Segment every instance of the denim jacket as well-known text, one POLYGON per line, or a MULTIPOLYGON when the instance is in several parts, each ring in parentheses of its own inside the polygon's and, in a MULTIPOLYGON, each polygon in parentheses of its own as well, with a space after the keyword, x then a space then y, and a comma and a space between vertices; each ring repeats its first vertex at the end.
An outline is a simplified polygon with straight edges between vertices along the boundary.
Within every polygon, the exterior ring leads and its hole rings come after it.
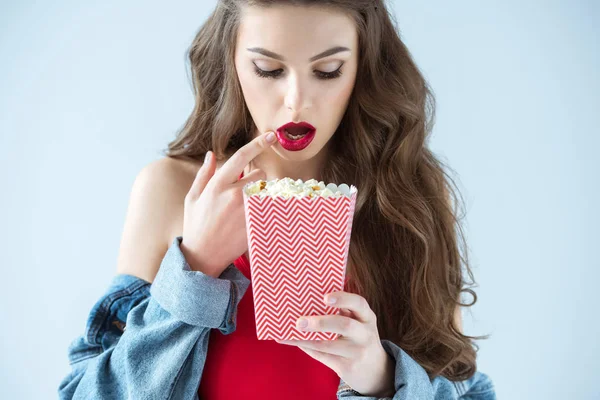
MULTIPOLYGON (((71 342, 67 352, 71 370, 58 387, 59 399, 172 399, 177 400, 198 399, 198 390, 207 354, 210 329, 219 329, 224 335, 235 331, 237 305, 251 282, 231 263, 218 278, 191 270, 180 249, 181 235, 172 242, 152 283, 124 273, 115 275, 107 291, 94 305, 89 315, 84 333, 71 342)), ((430 380, 425 370, 399 347, 388 340, 382 340, 382 347, 396 360, 393 400, 408 399, 458 399, 487 400, 496 398, 493 383, 487 375, 478 371, 469 379, 457 383, 440 376, 430 380)), ((336 398, 351 400, 376 400, 376 397, 362 396, 341 379, 336 398)))

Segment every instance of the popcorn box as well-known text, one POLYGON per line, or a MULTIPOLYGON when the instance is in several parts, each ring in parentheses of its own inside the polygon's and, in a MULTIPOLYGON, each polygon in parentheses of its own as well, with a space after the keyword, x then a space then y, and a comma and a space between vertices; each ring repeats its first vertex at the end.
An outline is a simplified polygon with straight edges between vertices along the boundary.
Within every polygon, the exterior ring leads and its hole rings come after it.
MULTIPOLYGON (((339 189, 345 188, 345 194, 332 196, 315 195, 315 193, 292 196, 246 193, 251 186, 260 183, 260 189, 279 180, 250 182, 244 186, 243 192, 245 215, 257 334, 259 340, 279 339, 284 340, 336 340, 340 334, 329 332, 307 332, 296 329, 296 322, 299 317, 337 314, 341 311, 324 303, 325 294, 344 289, 348 254, 357 190, 355 186, 340 185, 339 189)), ((329 184, 326 188, 335 188, 336 185, 329 184)))

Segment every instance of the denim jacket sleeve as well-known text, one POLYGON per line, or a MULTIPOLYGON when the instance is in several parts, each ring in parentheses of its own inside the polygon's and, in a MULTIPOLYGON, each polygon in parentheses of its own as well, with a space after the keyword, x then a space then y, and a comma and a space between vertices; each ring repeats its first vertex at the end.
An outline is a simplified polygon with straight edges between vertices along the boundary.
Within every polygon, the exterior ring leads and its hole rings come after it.
POLYGON ((495 400, 496 396, 492 380, 485 374, 477 370, 470 379, 457 382, 451 381, 444 377, 439 376, 431 380, 425 370, 401 348, 389 340, 381 340, 382 344, 387 353, 396 361, 394 383, 395 393, 393 398, 388 397, 380 398, 362 395, 354 390, 342 380, 338 390, 338 399, 353 400, 380 400, 384 399, 401 400, 409 399, 432 400, 449 400, 453 399, 472 400, 495 400))
POLYGON ((114 277, 107 291, 92 308, 88 318, 84 334, 72 341, 68 349, 68 356, 72 371, 61 382, 58 391, 60 399, 111 399, 115 398, 172 399, 195 398, 206 355, 204 349, 211 328, 218 329, 224 334, 229 334, 235 330, 237 305, 249 286, 249 280, 231 263, 217 279, 198 271, 191 270, 180 249, 181 237, 177 237, 168 250, 152 284, 132 275, 119 274, 114 277))

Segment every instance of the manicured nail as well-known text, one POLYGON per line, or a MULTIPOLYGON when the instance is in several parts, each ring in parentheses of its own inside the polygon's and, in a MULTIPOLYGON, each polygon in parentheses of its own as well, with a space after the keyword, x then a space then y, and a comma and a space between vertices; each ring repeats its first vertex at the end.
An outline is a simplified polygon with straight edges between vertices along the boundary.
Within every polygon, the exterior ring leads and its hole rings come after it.
POLYGON ((266 141, 269 143, 273 143, 275 140, 275 134, 273 132, 269 132, 271 133, 268 133, 266 137, 266 141))
POLYGON ((212 152, 208 151, 205 156, 205 161, 203 162, 208 163, 210 161, 211 153, 212 152))
POLYGON ((330 304, 335 304, 337 300, 335 297, 331 296, 330 295, 327 299, 327 303, 330 304))

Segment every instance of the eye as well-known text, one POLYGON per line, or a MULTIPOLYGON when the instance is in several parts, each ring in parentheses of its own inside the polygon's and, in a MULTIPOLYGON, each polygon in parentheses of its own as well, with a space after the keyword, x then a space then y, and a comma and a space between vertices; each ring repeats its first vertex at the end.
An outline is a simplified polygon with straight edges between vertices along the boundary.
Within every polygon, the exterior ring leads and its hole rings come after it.
MULTIPOLYGON (((279 77, 283 71, 281 68, 276 70, 269 71, 265 71, 261 69, 254 65, 254 71, 256 75, 262 78, 273 79, 279 77)), ((338 69, 334 71, 330 72, 325 72, 317 70, 314 70, 315 74, 317 75, 318 79, 325 80, 334 79, 339 77, 342 73, 341 68, 343 66, 343 62, 338 69)))
POLYGON ((262 78, 274 78, 278 77, 281 73, 283 69, 279 69, 271 71, 265 71, 255 66, 254 70, 256 74, 256 75, 262 78))
POLYGON ((342 73, 341 69, 344 63, 342 63, 338 69, 334 71, 330 72, 324 72, 316 70, 314 71, 319 78, 324 80, 337 78, 342 75, 342 73))

